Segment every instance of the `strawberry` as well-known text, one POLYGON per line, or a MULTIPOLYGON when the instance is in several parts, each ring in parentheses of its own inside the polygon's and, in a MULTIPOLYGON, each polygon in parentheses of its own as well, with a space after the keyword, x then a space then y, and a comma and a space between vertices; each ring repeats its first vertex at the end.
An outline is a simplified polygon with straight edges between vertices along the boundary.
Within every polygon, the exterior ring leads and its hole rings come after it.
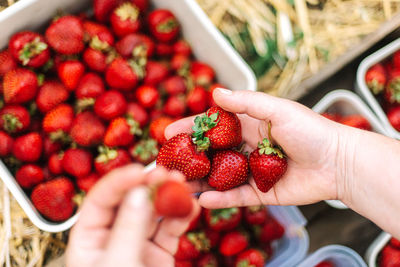
POLYGON ((173 44, 173 45, 172 49, 174 54, 178 54, 187 56, 191 56, 192 52, 190 45, 188 42, 182 39, 177 41, 173 44))
POLYGON ((0 129, 2 129, 9 133, 19 133, 24 131, 27 130, 30 125, 31 122, 29 112, 25 107, 18 105, 6 105, 4 108, 0 109, 0 129))
POLYGON ((176 260, 175 263, 175 265, 173 266, 178 267, 192 267, 196 266, 190 261, 188 261, 182 260, 184 261, 176 260))
POLYGON ((196 114, 201 113, 205 111, 207 107, 209 99, 209 96, 207 92, 203 87, 197 86, 187 94, 187 105, 191 113, 192 114, 196 114))
POLYGON ((209 90, 208 93, 208 104, 210 107, 217 106, 217 105, 214 100, 213 97, 213 91, 218 88, 226 88, 226 87, 218 83, 215 83, 211 85, 208 90, 209 90))
POLYGON ((191 63, 190 74, 193 80, 196 85, 204 86, 208 86, 212 83, 215 78, 215 73, 214 71, 210 66, 203 62, 197 61, 195 61, 191 63))
POLYGON ((11 136, 9 136, 6 132, 2 131, 0 131, 0 157, 5 157, 11 154, 13 147, 13 145, 14 141, 11 136))
POLYGON ((198 230, 199 226, 200 228, 201 223, 200 223, 202 216, 202 212, 199 212, 196 217, 193 218, 188 227, 186 230, 186 232, 195 231, 193 230, 198 230))
POLYGON ((116 168, 121 167, 130 163, 131 161, 129 154, 126 150, 120 149, 115 150, 105 147, 99 147, 99 150, 100 154, 96 157, 95 162, 95 168, 97 172, 99 175, 103 175, 107 173, 116 168))
POLYGON ((156 46, 156 54, 160 57, 168 57, 172 55, 173 53, 173 49, 172 45, 165 43, 157 43, 156 46))
POLYGON ((221 233, 218 231, 209 228, 204 230, 206 235, 206 236, 210 242, 210 247, 212 248, 216 248, 218 245, 220 241, 221 237, 221 233))
POLYGON ((61 175, 63 172, 63 160, 64 154, 62 153, 55 153, 51 155, 48 160, 48 165, 47 165, 50 172, 55 175, 61 175))
POLYGON ((112 120, 109 125, 104 136, 104 144, 109 147, 122 146, 126 146, 130 144, 134 141, 134 134, 141 134, 141 130, 139 125, 136 121, 131 118, 118 117, 112 120))
POLYGON ((5 103, 14 104, 20 104, 28 102, 32 100, 36 95, 37 90, 38 86, 38 81, 36 75, 31 71, 27 69, 17 68, 6 73, 3 80, 3 89, 4 99, 5 103))
POLYGON ((338 113, 332 113, 324 112, 326 113, 322 113, 321 115, 328 119, 333 121, 338 122, 342 119, 342 116, 338 113))
POLYGON ((143 107, 138 104, 134 102, 128 103, 126 113, 126 114, 131 117, 140 124, 140 128, 141 126, 142 128, 148 124, 149 120, 149 116, 147 112, 143 107))
POLYGON ((237 254, 242 251, 248 246, 249 242, 249 238, 245 233, 238 231, 234 230, 227 233, 222 237, 221 242, 219 247, 219 251, 222 255, 227 256, 232 256, 237 254))
POLYGON ((108 60, 107 55, 103 53, 104 52, 88 47, 84 52, 82 56, 82 58, 84 62, 91 70, 102 73, 106 70, 108 64, 108 60))
POLYGON ((111 13, 118 5, 118 4, 122 2, 121 0, 94 0, 93 5, 95 18, 100 22, 105 23, 109 18, 111 13))
POLYGON ((392 56, 392 62, 394 67, 398 69, 400 69, 400 51, 396 51, 392 56))
POLYGON ((149 14, 148 19, 148 26, 151 33, 158 41, 163 42, 170 42, 177 38, 178 34, 179 34, 180 28, 179 24, 175 16, 169 10, 161 9, 156 9, 149 14))
POLYGON ((50 26, 47 29, 45 34, 48 44, 56 51, 61 54, 71 55, 72 54, 76 54, 80 52, 84 49, 84 31, 83 26, 81 21, 78 17, 67 15, 69 16, 64 16, 52 22, 50 26))
POLYGON ((176 95, 185 93, 187 89, 185 82, 185 80, 181 77, 177 75, 176 75, 168 78, 161 83, 160 86, 168 95, 176 95))
POLYGON ((165 103, 163 108, 163 112, 167 115, 173 117, 180 118, 184 116, 186 109, 186 103, 184 95, 173 95, 168 98, 165 103))
POLYGON ((265 263, 265 257, 263 253, 263 252, 258 249, 247 249, 239 254, 236 259, 235 267, 244 267, 246 266, 251 267, 249 266, 256 267, 264 267, 265 263))
POLYGON ((38 133, 34 132, 31 132, 31 133, 18 137, 14 140, 13 151, 13 155, 18 159, 25 162, 34 162, 38 161, 42 153, 43 142, 41 137, 38 133))
POLYGON ((100 119, 93 113, 89 111, 85 111, 77 115, 74 120, 71 127, 70 135, 74 142, 82 146, 91 146, 99 144, 102 141, 106 131, 105 127, 100 119))
POLYGON ((86 38, 89 39, 89 46, 94 49, 101 51, 107 51, 110 47, 114 45, 114 37, 110 30, 105 26, 92 21, 86 20, 88 21, 83 22, 83 26, 84 32, 86 38))
POLYGON ((325 261, 327 260, 323 261, 313 267, 335 267, 335 265, 330 261, 325 261))
POLYGON ((91 172, 93 159, 92 154, 88 151, 83 149, 75 148, 70 148, 64 152, 64 156, 62 160, 62 167, 65 171, 67 173, 77 178, 86 176, 91 172))
POLYGON ((235 207, 236 208, 216 209, 211 210, 209 209, 204 209, 204 218, 206 223, 209 228, 218 231, 226 231, 231 230, 237 227, 239 224, 241 220, 242 216, 241 210, 240 209, 235 207))
POLYGON ((72 182, 68 179, 64 177, 59 177, 50 181, 40 184, 34 188, 31 195, 31 199, 33 204, 40 213, 47 218, 53 221, 57 221, 57 222, 66 220, 71 217, 75 209, 75 205, 72 199, 74 195, 74 186, 72 182))
POLYGON ((148 36, 141 34, 128 34, 116 43, 115 47, 118 53, 125 58, 129 58, 133 57, 136 58, 145 57, 149 58, 153 55, 155 47, 154 43, 148 36))
POLYGON ((209 241, 205 235, 205 233, 201 231, 202 232, 189 232, 182 235, 179 239, 178 248, 176 254, 174 255, 175 259, 180 260, 191 260, 195 259, 199 257, 201 252, 208 252, 210 248, 209 241))
POLYGON ((264 256, 266 261, 270 259, 271 258, 272 258, 274 252, 272 247, 271 243, 267 242, 268 243, 261 244, 261 248, 264 253, 264 256))
POLYGON ((370 131, 372 128, 368 120, 362 116, 360 115, 355 114, 353 115, 348 115, 343 117, 339 122, 345 125, 361 129, 370 131))
POLYGON ((156 108, 150 111, 150 121, 153 121, 159 118, 164 116, 164 115, 161 109, 157 107, 156 108))
POLYGON ((395 248, 400 250, 400 240, 396 239, 397 238, 392 237, 389 242, 390 242, 390 245, 395 248))
POLYGON ((366 72, 365 78, 365 82, 366 82, 369 89, 376 95, 382 92, 383 92, 384 89, 387 81, 385 69, 381 63, 378 63, 374 65, 366 72))
POLYGON ((180 171, 185 175, 187 180, 195 180, 200 179, 204 177, 209 173, 210 169, 210 162, 206 155, 204 151, 200 150, 192 141, 191 136, 185 133, 181 133, 173 137, 167 141, 161 148, 158 155, 156 160, 157 164, 165 167, 170 170, 174 169, 180 171))
POLYGON ((385 100, 389 103, 400 103, 400 69, 393 69, 389 74, 390 79, 389 80, 385 88, 384 96, 385 100))
POLYGON ((261 225, 265 223, 268 217, 268 212, 265 206, 263 205, 258 205, 260 206, 255 206, 245 207, 244 210, 243 215, 245 220, 247 224, 252 225, 261 225))
POLYGON ((105 92, 105 85, 102 78, 98 75, 94 73, 86 73, 80 80, 79 84, 75 91, 75 95, 78 100, 77 103, 79 109, 84 109, 88 106, 94 105, 96 98, 105 92))
POLYGON ((43 136, 43 153, 46 158, 47 158, 54 153, 60 152, 62 144, 59 142, 54 141, 49 137, 47 136, 43 136))
POLYGON ((169 71, 167 67, 163 64, 155 61, 148 61, 146 65, 145 71, 146 73, 143 80, 144 84, 149 85, 157 86, 159 83, 166 79, 169 73, 169 71))
MULTIPOLYGON (((0 78, 2 77, 8 72, 17 68, 17 64, 16 62, 9 51, 10 50, 4 50, 0 52, 0 78)), ((1 91, 0 93, 1 95, 1 91)))
POLYGON ((389 109, 387 113, 387 116, 390 123, 393 127, 394 128, 398 131, 400 131, 400 106, 397 105, 389 109))
POLYGON ((75 90, 79 83, 79 82, 83 75, 85 71, 85 67, 80 61, 76 60, 68 60, 61 63, 58 68, 58 75, 63 84, 71 91, 75 90))
POLYGON ((127 103, 123 95, 119 91, 115 90, 109 90, 104 93, 97 98, 94 106, 94 110, 97 116, 103 119, 108 120, 121 116, 126 112, 127 107, 127 103))
POLYGON ((184 76, 188 74, 189 69, 191 62, 189 56, 188 56, 181 54, 175 54, 171 59, 170 63, 171 67, 171 69, 181 76, 184 76))
POLYGON ((141 13, 145 13, 147 10, 149 6, 149 0, 131 0, 132 3, 139 8, 139 9, 141 13))
POLYGON ((47 133, 53 133, 59 131, 61 131, 65 133, 68 133, 72 125, 74 117, 74 112, 72 107, 67 104, 60 104, 60 105, 48 112, 43 119, 42 123, 43 127, 43 130, 47 133))
POLYGON ((90 190, 100 179, 99 175, 96 173, 92 173, 85 177, 81 177, 76 180, 78 188, 86 193, 88 193, 90 190))
POLYGON ((119 6, 111 13, 110 20, 111 25, 114 32, 119 38, 121 38, 131 33, 134 33, 138 31, 140 27, 139 13, 139 9, 133 3, 129 2, 125 2, 119 6))
POLYGON ((249 166, 247 157, 238 151, 230 150, 217 151, 214 155, 213 154, 211 169, 208 179, 208 184, 212 187, 219 191, 225 191, 231 189, 240 185, 246 182, 248 178, 249 172, 249 166))
POLYGON ((193 207, 191 194, 187 186, 180 182, 170 180, 166 181, 159 185, 157 185, 153 194, 153 200, 155 209, 158 214, 162 216, 169 217, 184 217, 188 216, 191 212, 193 207))
POLYGON ((29 31, 25 31, 14 34, 9 41, 9 50, 12 55, 18 62, 24 66, 36 68, 43 66, 50 58, 50 51, 46 42, 43 36, 37 33, 29 31))
POLYGON ((111 63, 106 70, 106 81, 109 86, 120 90, 127 91, 131 90, 135 88, 138 82, 139 78, 139 67, 131 64, 126 60, 122 58, 116 58, 111 63))
POLYGON ((211 253, 207 253, 200 256, 200 257, 197 261, 197 267, 219 267, 217 259, 215 255, 211 253))
POLYGON ((158 91, 155 87, 146 85, 143 85, 136 89, 136 97, 139 104, 143 107, 147 109, 151 109, 152 108, 156 105, 160 98, 159 92, 158 91))
POLYGON ((382 251, 381 254, 381 256, 379 264, 380 267, 393 267, 400 266, 400 250, 397 249, 392 247, 393 246, 385 246, 382 251))
POLYGON ((43 182, 44 178, 43 172, 41 168, 39 166, 32 164, 25 164, 27 165, 23 165, 17 172, 16 171, 15 178, 19 185, 25 189, 29 189, 33 187, 42 182, 43 182))
POLYGON ((192 128, 194 132, 193 136, 197 145, 204 147, 204 149, 208 149, 208 147, 215 149, 227 149, 236 147, 242 142, 241 126, 240 122, 236 114, 228 112, 219 107, 213 107, 207 110, 206 114, 199 116, 195 118, 195 124, 192 128))
POLYGON ((164 133, 167 126, 173 122, 175 121, 169 117, 164 116, 160 116, 160 117, 153 120, 150 124, 149 129, 149 133, 152 138, 156 140, 158 144, 163 145, 166 141, 165 135, 164 133))
POLYGON ((282 238, 285 232, 285 230, 281 224, 275 219, 273 217, 269 217, 264 225, 260 226, 254 226, 254 228, 256 235, 260 241, 264 243, 273 241, 282 238))
MULTIPOLYGON (((262 142, 258 144, 258 146, 250 155, 249 159, 250 169, 257 187, 260 191, 265 193, 269 191, 280 178, 285 174, 287 167, 287 160, 280 147, 276 147, 270 142, 268 138, 264 138, 262 142)), ((270 130, 270 124, 269 127, 270 130)))
POLYGON ((150 163, 155 160, 157 156, 159 151, 157 147, 157 143, 154 139, 148 138, 150 139, 143 139, 141 140, 129 149, 129 152, 131 156, 134 160, 143 164, 146 165, 150 163))
POLYGON ((36 97, 36 104, 38 108, 43 114, 48 112, 60 104, 66 101, 69 97, 69 92, 67 88, 61 83, 57 81, 45 81, 39 89, 38 93, 36 97))

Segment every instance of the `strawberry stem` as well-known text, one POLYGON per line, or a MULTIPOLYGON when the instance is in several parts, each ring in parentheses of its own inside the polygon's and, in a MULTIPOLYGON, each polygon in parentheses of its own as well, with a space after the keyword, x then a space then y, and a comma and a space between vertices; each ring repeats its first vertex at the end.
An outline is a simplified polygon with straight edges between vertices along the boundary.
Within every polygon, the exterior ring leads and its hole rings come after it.
POLYGON ((208 149, 210 145, 210 141, 208 137, 204 137, 204 134, 208 131, 213 128, 218 124, 219 120, 219 114, 218 112, 210 115, 207 113, 201 116, 197 116, 194 121, 195 123, 192 129, 194 131, 192 135, 193 137, 193 142, 197 145, 197 149, 199 152, 204 151, 208 149))

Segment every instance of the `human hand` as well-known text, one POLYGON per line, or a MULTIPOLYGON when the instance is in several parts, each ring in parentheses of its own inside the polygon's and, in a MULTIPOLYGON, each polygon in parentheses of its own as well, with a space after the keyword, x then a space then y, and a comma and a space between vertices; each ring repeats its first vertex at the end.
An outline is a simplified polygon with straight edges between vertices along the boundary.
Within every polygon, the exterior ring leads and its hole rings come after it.
POLYGON ((81 209, 78 221, 71 231, 66 256, 68 267, 83 266, 90 267, 129 266, 142 267, 146 266, 153 267, 160 266, 160 261, 164 266, 171 267, 175 265, 173 256, 176 252, 180 235, 184 233, 190 222, 200 211, 197 201, 193 200, 193 212, 186 218, 179 219, 165 218, 160 222, 154 211, 149 196, 148 185, 152 185, 168 179, 183 181, 184 177, 178 172, 168 172, 162 168, 158 168, 146 174, 142 166, 136 165, 130 165, 111 172, 99 181, 86 197, 81 209))

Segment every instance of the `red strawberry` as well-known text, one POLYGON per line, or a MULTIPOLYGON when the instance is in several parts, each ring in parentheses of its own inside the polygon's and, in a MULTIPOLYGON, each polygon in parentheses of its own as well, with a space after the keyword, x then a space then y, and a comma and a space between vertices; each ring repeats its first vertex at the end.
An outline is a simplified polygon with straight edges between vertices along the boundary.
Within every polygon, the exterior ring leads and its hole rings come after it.
POLYGON ((185 133, 181 133, 173 137, 166 142, 161 148, 156 160, 157 164, 165 167, 170 170, 174 169, 180 171, 185 175, 187 180, 195 180, 200 179, 204 177, 209 173, 210 169, 210 162, 206 155, 204 151, 199 150, 192 141, 191 136, 185 133))
POLYGON ((210 66, 203 62, 197 61, 195 61, 191 63, 190 73, 193 80, 196 85, 204 86, 208 86, 212 83, 215 78, 215 73, 213 69, 210 66))
POLYGON ((247 157, 238 151, 230 150, 217 151, 213 156, 212 162, 211 169, 208 179, 208 184, 213 187, 218 191, 223 191, 231 189, 244 183, 247 181, 249 173, 249 166, 247 157))
POLYGON ((70 135, 74 142, 82 146, 90 146, 99 144, 102 141, 106 131, 105 127, 100 119, 96 115, 89 111, 80 113, 76 116, 71 126, 70 135))
POLYGON ((17 68, 6 73, 3 80, 3 91, 5 103, 14 104, 20 104, 28 102, 32 100, 36 95, 37 90, 38 86, 38 81, 36 75, 31 71, 27 69, 17 68))
POLYGON ((193 207, 191 194, 189 190, 186 185, 180 182, 170 180, 164 182, 156 187, 153 197, 154 206, 157 213, 162 216, 169 217, 184 217, 188 216, 191 212, 193 207))
POLYGON ((268 243, 261 244, 261 247, 264 253, 264 256, 266 261, 270 259, 273 255, 274 253, 271 243, 268 242, 268 243))
POLYGON ((393 69, 389 74, 390 79, 389 80, 385 88, 384 96, 385 100, 389 103, 400 103, 400 69, 393 69))
POLYGON ((219 251, 222 255, 226 256, 230 256, 235 255, 242 251, 248 246, 249 242, 249 238, 245 233, 238 231, 232 231, 227 233, 222 237, 221 242, 219 247, 219 251))
POLYGON ((47 158, 54 153, 56 153, 60 151, 61 149, 61 143, 54 141, 49 137, 48 136, 44 136, 43 139, 43 152, 45 157, 47 158))
POLYGON ((65 171, 66 172, 71 175, 75 177, 85 177, 91 172, 93 159, 92 154, 88 151, 83 149, 75 148, 71 148, 67 150, 66 149, 62 162, 62 166, 65 171))
POLYGON ((149 116, 147 112, 143 107, 136 103, 132 102, 130 103, 128 103, 127 107, 126 114, 131 117, 140 124, 140 128, 141 126, 142 128, 148 124, 149 120, 149 116))
POLYGON ((210 248, 209 241, 206 236, 204 232, 188 232, 181 236, 179 240, 178 247, 176 254, 174 255, 175 259, 180 260, 192 260, 198 258, 201 252, 208 252, 210 248))
POLYGON ((165 42, 170 42, 177 38, 180 30, 179 24, 175 16, 169 10, 161 9, 156 9, 149 14, 148 19, 148 26, 151 33, 158 41, 165 42))
POLYGON ((140 27, 139 10, 133 3, 129 2, 125 2, 119 6, 111 13, 110 20, 111 25, 114 32, 120 38, 129 34, 134 33, 138 31, 140 27))
POLYGON ((208 209, 204 209, 204 218, 206 223, 209 228, 218 231, 226 231, 231 230, 237 227, 239 224, 241 220, 242 216, 241 210, 240 209, 235 207, 236 208, 216 209, 212 210, 208 209))
POLYGON ((106 81, 109 86, 120 90, 127 91, 131 90, 135 88, 138 82, 140 75, 139 73, 140 71, 138 66, 131 66, 129 62, 122 58, 116 58, 108 67, 106 70, 106 81))
POLYGON ((59 53, 68 55, 80 53, 84 48, 84 43, 83 39, 84 37, 84 33, 83 26, 81 21, 78 17, 72 16, 64 16, 52 22, 50 26, 47 29, 45 34, 47 41, 51 47, 59 53))
POLYGON ((185 82, 185 81, 182 77, 175 75, 177 76, 171 76, 161 83, 161 88, 169 95, 176 95, 185 93, 187 89, 185 82))
POLYGON ((184 261, 176 260, 175 263, 175 267, 191 267, 195 266, 191 261, 187 261, 183 260, 184 261))
POLYGON ((257 249, 248 249, 242 252, 237 256, 236 263, 235 267, 242 267, 246 266, 259 267, 264 267, 265 263, 265 258, 263 252, 257 249))
POLYGON ((240 122, 236 114, 228 112, 219 107, 213 107, 208 109, 205 115, 196 117, 195 124, 192 128, 194 132, 195 143, 207 149, 209 145, 212 149, 227 149, 236 147, 242 142, 241 126, 240 122))
POLYGON ((400 51, 396 51, 393 55, 392 57, 392 61, 395 68, 400 69, 400 51))
POLYGON ((25 31, 14 34, 9 41, 9 49, 14 58, 21 64, 25 66, 37 68, 42 66, 49 60, 50 56, 50 51, 46 42, 45 41, 43 36, 37 33, 29 31, 25 31))
POLYGON ((258 226, 254 226, 256 230, 256 236, 264 243, 273 241, 282 238, 285 232, 285 230, 281 224, 275 219, 273 217, 269 217, 266 222, 263 226, 262 225, 260 230, 258 233, 258 226))
POLYGON ((60 79, 67 88, 72 91, 75 90, 79 83, 79 82, 83 75, 85 71, 85 67, 84 66, 80 61, 76 60, 68 60, 61 63, 58 68, 58 75, 60 79))
POLYGON ((107 57, 107 55, 103 53, 104 52, 88 47, 84 52, 82 56, 84 62, 91 70, 103 73, 106 69, 108 64, 107 57))
POLYGON ((0 129, 2 129, 8 132, 9 133, 18 133, 27 130, 31 122, 29 113, 27 109, 25 107, 17 105, 8 105, 1 109, 0 110, 0 129))
POLYGON ((16 173, 15 178, 19 185, 25 189, 29 189, 35 186, 40 183, 44 180, 44 177, 42 169, 38 166, 33 164, 26 164, 21 167, 16 173))
POLYGON ((72 125, 74 117, 74 112, 72 107, 66 104, 60 104, 60 105, 48 112, 45 116, 42 122, 43 128, 43 130, 47 133, 52 133, 54 132, 61 131, 65 133, 68 133, 72 125))
POLYGON ((354 114, 355 115, 351 115, 345 116, 338 122, 345 125, 361 129, 370 131, 372 128, 368 120, 365 118, 363 116, 354 114))
POLYGON ((171 64, 171 69, 175 71, 178 74, 183 76, 187 75, 190 67, 191 62, 189 56, 188 56, 181 54, 175 54, 171 59, 170 66, 171 64))
POLYGON ((265 206, 263 205, 259 205, 261 206, 255 206, 245 207, 244 210, 243 215, 245 220, 247 224, 252 225, 261 225, 265 223, 268 217, 268 212, 265 206))
POLYGON ((175 54, 179 54, 187 56, 190 56, 192 52, 191 48, 188 42, 182 39, 174 43, 173 48, 173 53, 175 54))
POLYGON ((385 70, 382 64, 378 63, 374 65, 366 72, 365 78, 365 82, 366 82, 369 89, 376 95, 380 93, 384 90, 387 80, 385 70))
POLYGON ((153 55, 155 47, 154 43, 148 36, 141 34, 131 34, 124 36, 121 40, 116 43, 115 47, 118 53, 122 56, 126 58, 130 58, 132 57, 136 58, 145 57, 150 57, 153 55))
POLYGON ((145 13, 147 10, 149 6, 149 0, 131 0, 131 2, 139 8, 140 12, 145 13))
MULTIPOLYGON (((9 51, 10 50, 4 50, 0 52, 0 78, 4 76, 7 72, 17 68, 17 64, 16 62, 9 51)), ((1 91, 0 93, 1 95, 1 91)))
POLYGON ((159 83, 166 79, 169 73, 169 71, 167 67, 163 64, 155 61, 148 61, 146 65, 146 74, 144 77, 144 84, 149 85, 157 86, 159 83))
POLYGON ((115 150, 105 147, 99 147, 99 150, 100 154, 96 157, 95 162, 95 168, 97 172, 99 175, 103 175, 107 173, 116 168, 121 167, 130 163, 131 161, 129 154, 126 150, 120 149, 115 150))
POLYGON ((213 91, 218 88, 226 88, 226 87, 218 83, 216 83, 212 84, 209 88, 209 92, 208 96, 209 94, 208 104, 210 107, 217 106, 217 105, 214 100, 213 97, 213 91))
POLYGON ((379 264, 380 267, 393 267, 400 266, 400 250, 397 249, 392 247, 393 246, 385 246, 382 251, 381 254, 381 256, 379 264))
POLYGON ((170 118, 165 116, 161 116, 161 117, 154 119, 150 124, 149 128, 149 132, 150 136, 158 142, 158 144, 163 145, 166 141, 165 135, 164 133, 167 126, 173 122, 174 122, 174 120, 170 118))
POLYGON ((332 262, 328 261, 323 261, 318 264, 313 267, 335 267, 335 266, 332 262))
POLYGON ((109 147, 120 146, 126 146, 132 143, 134 139, 134 134, 141 134, 141 130, 139 125, 136 121, 131 118, 118 117, 112 120, 109 125, 106 131, 104 138, 104 144, 109 147))
POLYGON ((79 84, 75 91, 76 98, 78 99, 93 98, 97 98, 97 97, 105 92, 105 85, 103 79, 98 75, 94 73, 86 73, 80 80, 79 84))
POLYGON ((146 165, 150 163, 155 160, 157 156, 159 151, 157 147, 157 142, 153 139, 149 138, 151 139, 143 139, 141 140, 129 149, 129 152, 131 156, 134 160, 143 164, 146 165))
POLYGON ((66 220, 71 217, 75 209, 75 205, 72 199, 74 195, 74 186, 72 182, 68 179, 64 177, 60 177, 41 184, 40 184, 34 188, 31 195, 31 199, 33 204, 40 213, 47 218, 53 221, 62 221, 66 220))
POLYGON ((338 122, 342 119, 342 116, 338 113, 332 113, 324 112, 326 113, 322 113, 321 115, 328 119, 333 121, 338 122))
POLYGON ((197 261, 197 267, 219 267, 217 259, 215 255, 211 253, 208 253, 201 256, 200 257, 197 261))
POLYGON ((163 116, 164 116, 164 115, 161 109, 157 108, 156 108, 152 110, 151 109, 150 116, 150 121, 153 121, 163 116))
POLYGON ((173 53, 173 49, 172 45, 165 43, 157 43, 156 46, 156 54, 160 57, 168 57, 172 55, 173 53))
POLYGON ((94 106, 94 110, 97 115, 98 116, 103 119, 108 120, 121 116, 126 112, 127 107, 127 103, 123 95, 119 91, 115 90, 109 90, 104 93, 97 98, 94 106))
POLYGON ((390 123, 397 131, 400 131, 400 106, 395 106, 391 108, 390 108, 387 113, 387 116, 390 123))
POLYGON ((168 98, 165 103, 163 108, 163 112, 167 115, 173 117, 179 118, 184 116, 186 109, 186 103, 184 95, 173 95, 168 98))
POLYGON ((205 111, 207 107, 209 99, 209 96, 207 92, 203 87, 197 86, 187 94, 187 105, 191 113, 192 114, 196 114, 201 113, 205 111))
POLYGON ((155 87, 146 85, 144 85, 137 88, 136 93, 136 97, 138 101, 139 104, 143 107, 149 109, 153 108, 157 103, 160 98, 160 95, 158 91, 155 87))
POLYGON ((19 137, 14 140, 13 151, 13 155, 18 159, 25 162, 34 162, 38 161, 42 153, 43 142, 42 139, 38 133, 34 132, 27 134, 19 137))
POLYGON ((14 141, 11 136, 9 136, 6 132, 0 131, 0 157, 5 157, 9 155, 12 151, 13 147, 13 143, 14 141))
POLYGON ((100 179, 99 175, 96 173, 92 173, 85 177, 81 177, 77 179, 77 184, 78 188, 86 193, 88 193, 90 190, 100 179))
POLYGON ((122 2, 121 0, 94 0, 93 6, 94 8, 94 14, 96 19, 100 22, 104 23, 108 20, 111 13, 118 5, 118 4, 122 2))
POLYGON ((261 192, 268 192, 281 177, 285 174, 287 167, 287 159, 283 154, 280 147, 275 147, 266 137, 262 142, 258 144, 258 148, 255 149, 250 155, 249 159, 250 169, 257 187, 261 192))
POLYGON ((88 21, 83 22, 83 26, 84 32, 90 39, 90 44, 89 44, 91 48, 101 51, 107 51, 110 47, 114 45, 114 37, 110 30, 105 26, 92 21, 86 20, 88 21))
POLYGON ((51 173, 55 175, 61 175, 63 172, 63 158, 64 154, 62 153, 54 153, 49 157, 48 164, 48 168, 51 173))
POLYGON ((36 99, 36 103, 38 108, 42 113, 46 113, 60 104, 66 101, 69 97, 69 93, 67 88, 61 83, 57 81, 45 81, 43 85, 39 89, 36 99))
POLYGON ((216 248, 218 245, 221 238, 221 236, 220 232, 209 228, 205 230, 205 233, 210 242, 210 247, 212 248, 216 248))
POLYGON ((400 240, 397 239, 393 237, 390 239, 390 245, 394 247, 395 248, 400 250, 400 240))

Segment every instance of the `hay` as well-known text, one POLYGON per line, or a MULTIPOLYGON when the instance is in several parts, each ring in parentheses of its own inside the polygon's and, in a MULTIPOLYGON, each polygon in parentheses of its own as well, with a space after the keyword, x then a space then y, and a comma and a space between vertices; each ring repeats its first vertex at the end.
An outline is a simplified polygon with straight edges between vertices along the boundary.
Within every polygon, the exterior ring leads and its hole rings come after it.
POLYGON ((0 11, 1 11, 9 6, 10 6, 19 0, 0 0, 0 11))

